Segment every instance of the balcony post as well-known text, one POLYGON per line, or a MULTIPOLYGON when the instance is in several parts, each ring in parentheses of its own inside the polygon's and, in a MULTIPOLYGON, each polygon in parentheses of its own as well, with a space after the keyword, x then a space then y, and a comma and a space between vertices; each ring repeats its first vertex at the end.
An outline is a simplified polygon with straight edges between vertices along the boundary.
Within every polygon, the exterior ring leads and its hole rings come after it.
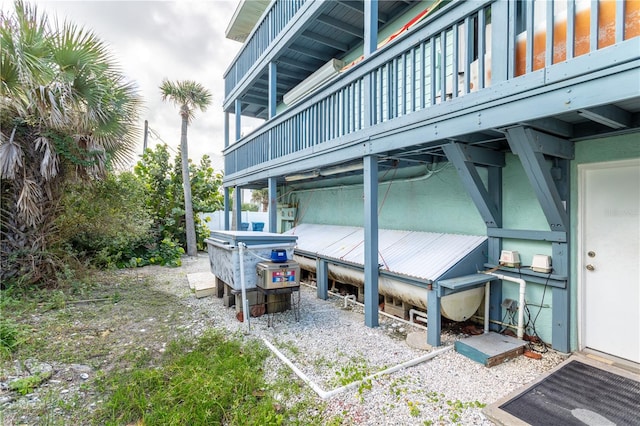
POLYGON ((275 177, 270 177, 268 180, 268 191, 269 203, 268 207, 269 231, 273 233, 277 232, 277 182, 275 177))
POLYGON ((508 35, 515 33, 515 11, 510 11, 509 8, 515 9, 515 3, 505 0, 499 0, 491 4, 491 44, 485 47, 491 55, 491 61, 490 68, 491 72, 490 85, 509 79, 509 68, 513 69, 514 64, 510 64, 510 60, 516 56, 508 52, 515 52, 515 38, 508 35), (507 40, 507 49, 504 48, 505 40, 507 40), (514 19, 509 19, 512 14, 514 19))
POLYGON ((378 0, 369 0, 364 2, 364 56, 367 57, 377 50, 378 18, 378 0))
POLYGON ((226 149, 229 145, 229 112, 225 110, 224 123, 224 146, 226 149))
POLYGON ((378 300, 379 296, 378 285, 379 272, 378 259, 378 168, 377 157, 373 155, 368 155, 364 157, 364 171, 363 175, 364 181, 364 241, 365 247, 364 264, 365 284, 364 282, 365 325, 369 327, 376 327, 379 325, 378 320, 378 300))
POLYGON ((235 139, 236 141, 240 140, 242 136, 241 133, 241 100, 236 98, 235 103, 235 134, 236 138, 235 139))
POLYGON ((234 192, 234 200, 235 214, 236 230, 241 230, 242 216, 242 189, 240 186, 236 186, 234 192))
POLYGON ((229 189, 228 187, 224 187, 224 196, 223 194, 224 200, 224 230, 226 231, 230 230, 229 215, 229 200, 229 189))
POLYGON ((277 88, 277 64, 274 62, 270 62, 269 65, 268 101, 269 120, 276 116, 277 88))

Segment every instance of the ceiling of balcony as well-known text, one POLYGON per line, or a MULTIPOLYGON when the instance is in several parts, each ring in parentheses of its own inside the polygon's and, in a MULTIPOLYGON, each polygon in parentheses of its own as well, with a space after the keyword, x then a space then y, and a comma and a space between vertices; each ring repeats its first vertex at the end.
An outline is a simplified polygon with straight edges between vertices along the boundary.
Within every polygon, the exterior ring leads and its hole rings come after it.
MULTIPOLYGON (((359 0, 326 1, 320 14, 306 24, 280 53, 276 59, 278 76, 277 83, 277 102, 281 102, 283 95, 296 86, 323 65, 333 58, 341 59, 345 54, 363 42, 364 34, 364 2, 359 0)), ((268 64, 265 63, 262 71, 241 96, 243 115, 267 119, 268 115, 268 64)), ((385 0, 379 2, 379 29, 384 26, 419 2, 419 0, 409 0, 397 1, 385 0)))

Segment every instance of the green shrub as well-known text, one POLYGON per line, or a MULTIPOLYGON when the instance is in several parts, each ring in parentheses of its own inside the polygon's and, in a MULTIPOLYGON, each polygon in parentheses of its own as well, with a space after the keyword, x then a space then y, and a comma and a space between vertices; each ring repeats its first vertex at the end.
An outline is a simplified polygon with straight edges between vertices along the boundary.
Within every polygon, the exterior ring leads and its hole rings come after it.
MULTIPOLYGON (((186 249, 186 240, 184 210, 184 196, 181 169, 181 158, 178 152, 172 165, 167 145, 156 145, 154 149, 147 149, 141 159, 134 168, 134 173, 143 183, 146 193, 146 206, 154 221, 154 227, 158 232, 157 241, 168 239, 178 242, 180 246, 186 249)), ((197 242, 199 251, 205 249, 204 239, 209 236, 208 226, 199 218, 198 213, 220 210, 223 205, 223 198, 220 189, 222 185, 222 175, 213 170, 209 156, 204 155, 198 165, 189 162, 192 198, 195 221, 197 242)))
POLYGON ((18 324, 10 320, 6 319, 0 319, 0 358, 8 357, 17 347, 19 343, 20 329, 18 324))
POLYGON ((127 265, 149 246, 153 246, 154 240, 151 217, 145 206, 145 190, 139 179, 131 173, 126 172, 115 175, 110 175, 104 180, 81 185, 77 184, 69 186, 63 198, 63 211, 55 221, 60 231, 61 245, 67 253, 73 256, 86 259, 90 263, 99 267, 120 267, 127 265))

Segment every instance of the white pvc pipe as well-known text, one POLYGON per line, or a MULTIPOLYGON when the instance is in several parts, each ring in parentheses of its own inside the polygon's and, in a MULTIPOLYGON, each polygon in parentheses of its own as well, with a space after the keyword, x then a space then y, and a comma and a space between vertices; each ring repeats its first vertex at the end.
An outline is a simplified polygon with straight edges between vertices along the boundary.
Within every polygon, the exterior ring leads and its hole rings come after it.
POLYGON ((412 323, 419 320, 420 322, 427 323, 427 315, 425 312, 418 310, 414 309, 410 309, 409 312, 409 321, 412 323))
POLYGON ((344 308, 347 308, 348 306, 348 300, 352 300, 355 305, 356 301, 356 296, 351 294, 352 295, 345 295, 344 298, 344 308))
POLYGON ((449 346, 436 350, 417 358, 405 362, 368 376, 358 381, 356 381, 330 391, 324 391, 299 369, 283 354, 273 345, 263 337, 264 344, 310 387, 324 400, 328 399, 346 390, 359 386, 364 382, 371 380, 379 376, 392 373, 421 363, 437 356, 454 348, 454 346, 449 346))
POLYGON ((246 247, 244 243, 238 243, 239 249, 240 271, 241 291, 242 301, 243 315, 243 319, 246 324, 247 332, 250 332, 250 314, 248 306, 248 300, 246 292, 245 280, 244 265, 244 251, 246 247))
MULTIPOLYGON (((273 243, 273 244, 251 245, 248 246, 251 250, 256 249, 284 249, 295 248, 296 244, 297 243, 278 243, 280 244, 273 243)), ((245 248, 246 247, 246 243, 238 243, 241 244, 245 244, 245 248)))
MULTIPOLYGON (((416 327, 421 328, 426 330, 426 327, 416 323, 408 321, 388 313, 379 310, 377 314, 388 317, 396 321, 400 322, 416 327)), ((328 294, 338 297, 347 297, 341 295, 334 292, 328 291, 328 294)), ((357 300, 352 300, 354 305, 358 305, 364 307, 364 303, 357 302, 357 300)), ((312 288, 316 288, 318 287, 305 283, 300 283, 312 288)))
MULTIPOLYGON (((500 279, 506 281, 514 282, 519 284, 520 288, 519 289, 518 323, 517 330, 517 337, 522 340, 524 336, 524 331, 523 327, 524 319, 524 307, 525 301, 526 283, 524 279, 517 278, 513 278, 505 275, 494 273, 486 273, 489 275, 495 276, 500 279)), ((488 315, 484 314, 488 319, 488 315)))

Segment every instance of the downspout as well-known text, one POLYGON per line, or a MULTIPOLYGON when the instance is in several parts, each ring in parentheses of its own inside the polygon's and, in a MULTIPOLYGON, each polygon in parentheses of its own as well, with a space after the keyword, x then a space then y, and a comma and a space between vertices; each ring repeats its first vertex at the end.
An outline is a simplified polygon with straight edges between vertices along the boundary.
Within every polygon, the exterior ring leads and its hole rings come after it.
MULTIPOLYGON (((518 315, 517 338, 522 340, 524 335, 524 330, 523 326, 524 318, 524 311, 525 297, 526 283, 524 279, 518 278, 514 278, 500 274, 494 273, 486 273, 489 275, 495 276, 501 280, 517 283, 519 284, 519 298, 518 315)), ((485 322, 488 324, 488 321, 485 322)))

